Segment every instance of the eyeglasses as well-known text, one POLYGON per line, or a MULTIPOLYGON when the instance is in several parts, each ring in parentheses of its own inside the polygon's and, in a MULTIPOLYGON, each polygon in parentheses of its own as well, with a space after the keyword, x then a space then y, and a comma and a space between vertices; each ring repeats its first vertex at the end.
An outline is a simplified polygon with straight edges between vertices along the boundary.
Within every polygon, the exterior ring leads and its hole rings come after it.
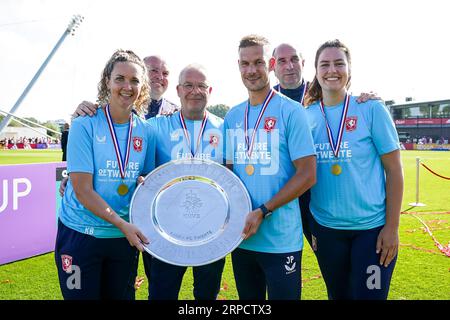
POLYGON ((184 89, 185 90, 189 92, 193 91, 196 86, 200 91, 205 92, 211 87, 204 83, 195 84, 189 83, 183 83, 185 84, 181 84, 181 85, 184 89))

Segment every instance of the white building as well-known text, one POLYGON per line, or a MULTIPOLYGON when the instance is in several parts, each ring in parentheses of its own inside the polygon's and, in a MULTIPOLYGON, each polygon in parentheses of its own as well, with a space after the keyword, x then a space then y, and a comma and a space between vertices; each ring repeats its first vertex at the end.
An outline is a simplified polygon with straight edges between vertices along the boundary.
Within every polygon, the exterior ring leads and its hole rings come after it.
POLYGON ((47 136, 46 137, 47 130, 43 128, 35 127, 32 129, 25 127, 7 127, 3 129, 3 130, 0 134, 0 140, 5 139, 3 138, 11 139, 13 138, 17 140, 17 139, 21 137, 34 138, 34 137, 39 138, 46 138, 47 136))

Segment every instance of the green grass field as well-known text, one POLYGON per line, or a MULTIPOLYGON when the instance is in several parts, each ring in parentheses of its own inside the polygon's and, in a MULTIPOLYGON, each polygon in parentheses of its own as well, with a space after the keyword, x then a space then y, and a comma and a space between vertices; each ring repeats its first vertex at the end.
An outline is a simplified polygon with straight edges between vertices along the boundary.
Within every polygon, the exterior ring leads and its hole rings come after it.
POLYGON ((62 157, 62 152, 60 149, 50 150, 39 150, 0 150, 0 165, 11 164, 25 164, 36 163, 53 162, 57 162, 61 161, 62 157))
MULTIPOLYGON (((428 226, 438 241, 445 246, 450 244, 450 181, 434 176, 424 168, 420 167, 420 202, 425 203, 426 207, 412 208, 407 203, 415 202, 416 156, 420 157, 423 162, 436 172, 450 178, 450 152, 416 151, 402 151, 405 181, 405 190, 402 210, 407 210, 407 213, 417 212, 417 214, 405 214, 401 215, 400 238, 400 247, 397 265, 393 276, 389 298, 395 300, 450 300, 450 259, 440 252, 420 221, 416 217, 422 219, 428 226)), ((1 266, 0 267, 0 299, 62 299, 59 287, 53 253, 1 266)), ((302 266, 302 299, 310 300, 327 299, 326 290, 315 258, 310 248, 306 245, 303 253, 302 266)), ((30 163, 60 161, 62 152, 45 150, 17 151, 0 151, 0 165, 18 163, 30 163)), ((227 257, 219 299, 230 300, 237 299, 237 295, 231 265, 231 258, 227 257)), ((186 274, 180 294, 180 299, 192 300, 192 273, 190 267, 186 274)), ((137 291, 137 299, 147 299, 147 279, 137 291)), ((139 263, 139 277, 145 277, 143 264, 139 263)))

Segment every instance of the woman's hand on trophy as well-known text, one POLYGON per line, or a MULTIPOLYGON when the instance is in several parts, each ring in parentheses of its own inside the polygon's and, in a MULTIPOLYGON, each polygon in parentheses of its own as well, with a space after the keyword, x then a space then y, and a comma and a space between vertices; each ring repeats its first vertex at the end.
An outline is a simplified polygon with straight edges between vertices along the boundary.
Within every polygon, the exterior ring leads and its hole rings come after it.
POLYGON ((141 185, 141 184, 143 185, 145 181, 145 177, 143 176, 139 176, 137 179, 137 186, 141 185))
POLYGON ((126 222, 120 228, 124 234, 132 247, 136 247, 139 251, 143 252, 144 250, 144 245, 148 245, 149 241, 136 226, 130 223, 126 222))

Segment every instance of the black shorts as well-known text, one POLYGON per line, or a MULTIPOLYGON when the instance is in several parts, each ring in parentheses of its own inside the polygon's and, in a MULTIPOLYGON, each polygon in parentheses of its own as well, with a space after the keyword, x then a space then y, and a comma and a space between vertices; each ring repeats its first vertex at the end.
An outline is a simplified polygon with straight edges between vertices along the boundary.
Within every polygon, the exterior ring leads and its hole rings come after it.
POLYGON ((131 246, 126 238, 98 238, 78 232, 67 227, 59 219, 55 251, 55 258, 61 290, 64 299, 79 299, 83 300, 100 299, 110 299, 135 300, 135 290, 134 286, 136 277, 139 253, 137 249, 131 246))
POLYGON ((265 300, 267 295, 269 300, 299 300, 301 296, 301 261, 302 251, 286 253, 272 253, 258 252, 236 248, 232 253, 232 261, 234 274, 239 297, 242 300, 265 300))
POLYGON ((338 300, 383 300, 387 299, 392 275, 395 267, 397 257, 386 267, 379 264, 380 254, 376 253, 377 238, 383 226, 378 227, 366 230, 344 230, 329 228, 321 225, 314 220, 312 227, 312 236, 314 240, 316 251, 316 255, 327 289, 329 299, 338 300))

